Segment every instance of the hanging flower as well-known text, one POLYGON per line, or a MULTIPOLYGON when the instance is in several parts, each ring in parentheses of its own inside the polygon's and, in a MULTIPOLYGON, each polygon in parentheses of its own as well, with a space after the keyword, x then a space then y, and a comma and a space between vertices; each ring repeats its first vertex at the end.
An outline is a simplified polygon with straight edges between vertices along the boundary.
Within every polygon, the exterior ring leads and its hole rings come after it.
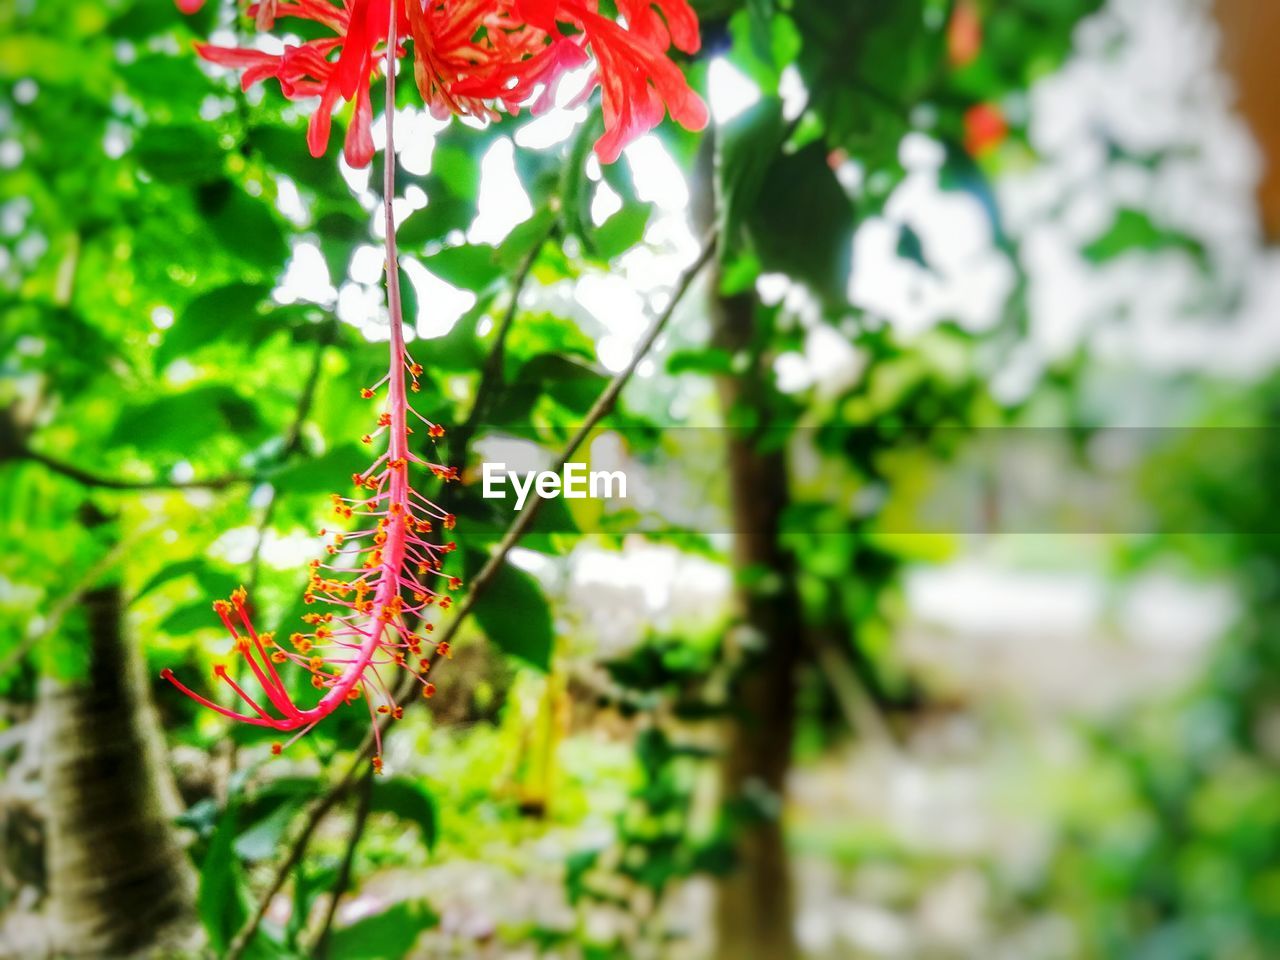
POLYGON ((286 44, 281 54, 273 54, 258 50, 197 44, 197 52, 206 61, 242 71, 242 86, 246 88, 269 77, 277 79, 284 95, 291 100, 319 97, 320 102, 308 126, 307 143, 313 157, 324 155, 330 138, 332 113, 339 100, 355 103, 344 144, 344 156, 350 165, 361 168, 371 161, 374 151, 371 133, 372 111, 369 93, 370 84, 376 79, 383 56, 377 48, 385 43, 390 13, 390 0, 350 0, 340 7, 326 0, 273 0, 268 4, 254 4, 249 11, 269 27, 277 17, 313 21, 333 31, 334 36, 311 40, 298 45, 286 44))
MULTIPOLYGON (((536 111, 548 107, 565 72, 591 64, 594 73, 586 93, 600 85, 605 132, 595 146, 602 161, 613 162, 627 142, 656 126, 667 112, 687 127, 700 128, 707 122, 707 109, 666 54, 670 46, 692 53, 699 47, 698 25, 685 0, 617 0, 618 21, 599 14, 593 0, 346 0, 263 0, 248 8, 260 30, 270 29, 278 18, 304 19, 327 29, 331 35, 283 46, 281 53, 201 44, 196 49, 208 61, 242 71, 243 87, 274 77, 288 99, 319 98, 306 135, 312 156, 324 155, 338 102, 352 105, 343 154, 352 166, 365 166, 373 159, 370 88, 387 62, 407 55, 400 37, 412 44, 415 80, 427 106, 438 116, 469 115, 492 120, 527 106, 536 111)), ((372 400, 385 385, 386 405, 364 442, 372 444, 386 433, 386 451, 352 479, 357 492, 353 497, 332 496, 335 513, 354 528, 330 534, 326 559, 313 561, 304 602, 318 606, 285 642, 255 629, 243 587, 212 605, 263 695, 255 698, 223 665, 214 670, 216 678, 230 687, 241 706, 227 707, 193 691, 166 669, 161 675, 186 695, 227 718, 300 736, 341 706, 364 698, 375 723, 374 770, 381 770, 380 714, 398 718, 403 710, 382 671, 408 670, 426 698, 436 690, 428 676, 434 659, 448 655, 448 645, 429 643, 428 607, 448 608, 460 581, 443 573, 443 557, 456 547, 431 536, 453 528, 455 518, 417 492, 410 483, 410 466, 424 467, 444 482, 458 479, 457 469, 423 460, 408 450, 414 416, 433 440, 445 434, 443 428, 421 416, 408 401, 408 391, 417 392, 422 368, 407 353, 403 338, 390 185, 386 191, 388 300, 391 316, 389 374, 361 395, 372 400), (305 670, 321 696, 313 707, 298 706, 275 668, 290 664, 305 670)), ((183 10, 198 10, 203 0, 176 0, 183 10)), ((394 74, 386 78, 388 103, 394 102, 394 74)), ((394 183, 393 153, 383 174, 394 183)), ((395 113, 387 113, 388 147, 395 113)))
MULTIPOLYGON (((411 39, 415 81, 424 101, 435 116, 467 115, 495 121, 502 111, 515 115, 525 105, 538 112, 552 104, 558 83, 568 71, 592 64, 594 74, 583 96, 600 86, 605 132, 595 145, 602 162, 613 162, 628 143, 655 127, 666 113, 688 129, 702 129, 708 121, 707 108, 666 53, 671 46, 690 54, 700 49, 699 25, 686 0, 618 0, 619 20, 600 15, 595 0, 346 0, 340 6, 328 0, 272 0, 249 7, 260 29, 269 29, 277 18, 297 18, 321 24, 334 36, 286 45, 281 53, 199 44, 198 54, 210 62, 241 70, 244 87, 274 76, 288 99, 320 98, 307 132, 312 155, 323 155, 328 143, 332 113, 340 101, 354 104, 343 153, 351 166, 366 166, 372 158, 370 87, 383 63, 392 2, 397 5, 397 36, 411 39)), ((186 10, 200 0, 176 0, 186 10)), ((407 54, 397 43, 396 58, 407 54)))
POLYGON ((445 481, 458 479, 456 469, 425 461, 408 450, 409 414, 422 423, 432 440, 445 435, 442 427, 420 416, 406 398, 406 374, 415 393, 422 368, 405 352, 402 338, 393 336, 393 350, 399 361, 379 384, 361 391, 366 399, 376 398, 378 388, 387 385, 387 409, 378 417, 376 429, 362 439, 371 444, 385 432, 388 448, 366 470, 353 476, 356 496, 332 495, 333 509, 340 523, 348 520, 355 529, 320 533, 330 538, 324 560, 313 560, 304 602, 317 608, 304 616, 304 630, 291 633, 286 642, 256 630, 247 607, 247 592, 241 587, 212 607, 233 640, 232 655, 242 658, 265 695, 265 704, 247 692, 223 665, 215 668, 215 678, 229 686, 243 707, 227 708, 191 690, 166 668, 161 675, 189 697, 230 719, 301 736, 339 707, 364 699, 373 718, 378 757, 382 751, 376 714, 398 717, 402 711, 382 670, 413 672, 425 697, 435 690, 428 677, 434 658, 448 654, 427 640, 434 627, 423 618, 429 607, 448 608, 459 581, 442 573, 442 558, 456 548, 455 542, 433 542, 430 535, 453 529, 455 518, 417 492, 409 481, 410 466, 417 463, 445 481), (276 668, 290 663, 305 670, 322 696, 315 706, 303 709, 291 697, 276 668))

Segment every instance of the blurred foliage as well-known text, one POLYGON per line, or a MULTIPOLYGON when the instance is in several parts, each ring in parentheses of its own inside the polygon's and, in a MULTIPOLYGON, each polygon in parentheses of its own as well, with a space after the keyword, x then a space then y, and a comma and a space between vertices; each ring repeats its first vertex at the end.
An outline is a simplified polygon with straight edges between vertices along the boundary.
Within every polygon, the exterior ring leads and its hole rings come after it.
MULTIPOLYGON (((28 720, 41 674, 75 675, 84 631, 73 612, 45 634, 52 611, 91 578, 112 547, 78 521, 85 503, 119 518, 131 624, 151 665, 203 676, 223 639, 207 602, 247 579, 273 627, 296 623, 303 573, 277 559, 314 534, 329 491, 345 487, 368 425, 358 390, 380 376, 379 316, 338 320, 339 297, 321 290, 288 304, 275 295, 292 264, 314 250, 345 297, 382 302, 352 267, 357 251, 374 244, 380 157, 369 181, 305 154, 302 115, 273 89, 242 95, 229 77, 196 64, 190 44, 217 26, 244 29, 225 3, 184 18, 165 0, 64 1, 0 6, 0 139, 21 157, 2 171, 0 522, 9 544, 0 572, 0 729, 28 720), (95 478, 154 486, 141 492, 83 480, 95 478)), ((709 52, 689 69, 699 81, 719 56, 759 87, 760 100, 716 131, 713 183, 697 167, 704 138, 665 126, 658 136, 722 231, 718 294, 735 295, 781 273, 797 296, 754 304, 749 358, 709 345, 701 310, 684 309, 660 369, 634 384, 611 420, 637 448, 672 427, 716 423, 711 381, 803 352, 817 326, 851 343, 862 369, 848 385, 781 391, 771 374, 751 409, 727 412, 769 438, 800 424, 821 470, 791 489, 788 536, 807 630, 830 636, 878 712, 903 723, 928 695, 894 650, 903 568, 949 556, 953 537, 892 535, 888 522, 932 463, 952 456, 969 428, 1017 422, 1021 406, 998 404, 987 387, 1001 355, 1026 333, 1025 289, 1019 279, 997 324, 981 334, 947 321, 909 341, 849 299, 854 234, 903 184, 902 138, 923 132, 944 148, 937 186, 973 198, 988 217, 992 243, 1020 271, 1018 240, 1005 234, 989 177, 1032 151, 1012 109, 1008 142, 979 157, 966 149, 966 113, 977 104, 1011 104, 1068 56, 1073 28, 1097 0, 968 3, 939 0, 710 0, 700 4, 709 52), (959 57, 952 34, 958 9, 978 11, 979 48, 959 57), (808 97, 798 110, 790 72, 808 97), (894 456, 907 441, 922 458, 894 456)), ((573 508, 543 522, 525 542, 532 555, 505 565, 443 672, 434 716, 410 715, 388 752, 389 777, 375 786, 355 881, 434 864, 521 859, 548 829, 589 832, 598 843, 563 842, 552 876, 579 912, 559 929, 514 922, 500 937, 604 957, 669 938, 661 907, 680 881, 730 867, 724 824, 697 811, 722 713, 724 613, 710 630, 679 623, 608 654, 568 601, 561 574, 597 519, 573 508), (595 934, 587 914, 599 907, 627 919, 613 936, 595 934)), ((1096 735, 1097 758, 1122 784, 1119 809, 1064 822, 1067 841, 1037 895, 1074 917, 1087 956, 1261 957, 1280 949, 1280 789, 1261 737, 1275 722, 1280 564, 1272 536, 1237 534, 1213 545, 1179 543, 1211 569, 1238 572, 1249 616, 1190 699, 1096 735)), ((528 120, 477 129, 457 122, 434 135, 427 173, 399 168, 397 190, 427 198, 398 231, 403 253, 474 300, 449 331, 418 344, 426 370, 419 407, 473 434, 442 445, 441 460, 474 468, 482 442, 517 435, 553 455, 607 381, 603 328, 562 291, 670 250, 670 215, 644 196, 626 162, 600 171, 588 159, 594 120, 547 149, 516 148, 515 169, 533 213, 499 242, 471 242, 488 151, 528 120), (483 368, 525 262, 530 274, 486 406, 471 420, 483 368), (602 218, 592 208, 606 194, 617 206, 602 218)), ((199 913, 214 949, 226 948, 300 809, 357 744, 368 721, 344 713, 268 765, 266 734, 225 724, 158 682, 155 691, 187 806, 181 820, 200 871, 199 913), (188 771, 229 746, 239 763, 222 790, 188 771)), ((439 920, 426 892, 401 899, 370 893, 375 910, 334 932, 334 956, 398 957, 439 920)), ((1197 477, 1170 511, 1230 505, 1247 531, 1270 513, 1265 478, 1241 493, 1240 476, 1271 478, 1277 451, 1263 445, 1251 461, 1216 475, 1190 453, 1174 472, 1197 477)), ((254 956, 305 956, 309 919, 336 875, 343 839, 325 836, 293 874, 291 921, 261 930, 254 956)), ((1082 252, 1098 263, 1130 252, 1175 249, 1203 258, 1198 242, 1127 209, 1082 252)), ((458 576, 474 575, 508 522, 466 484, 450 504, 459 516, 458 576)), ((819 752, 851 733, 834 692, 810 669, 800 738, 819 752)), ((671 526, 650 540, 725 566, 720 543, 671 526)), ((927 273, 930 251, 904 222, 896 255, 927 273)), ((430 318, 434 304, 409 282, 408 315, 430 318)), ((627 550, 627 537, 594 534, 590 547, 627 550)), ((1062 370, 1046 389, 1074 390, 1076 370, 1062 370)))

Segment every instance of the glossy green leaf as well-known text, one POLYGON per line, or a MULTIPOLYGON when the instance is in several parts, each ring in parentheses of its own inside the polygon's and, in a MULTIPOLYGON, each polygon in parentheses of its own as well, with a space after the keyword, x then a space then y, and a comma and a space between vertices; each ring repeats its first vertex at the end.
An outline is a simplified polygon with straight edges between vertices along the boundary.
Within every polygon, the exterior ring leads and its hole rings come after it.
POLYGON ((434 796, 423 785, 411 779, 391 777, 374 779, 370 809, 375 812, 391 814, 406 822, 418 825, 423 843, 429 849, 433 849, 437 840, 438 818, 434 796))
MULTIPOLYGON (((540 586, 533 577, 508 562, 504 562, 486 591, 477 601, 474 608, 474 617, 490 641, 506 654, 541 670, 549 669, 554 637, 552 613, 540 586)), ((467 574, 473 577, 483 563, 484 556, 474 551, 467 551, 467 574)))
POLYGON ((407 956, 423 931, 438 925, 439 917, 425 903, 405 902, 394 905, 383 913, 359 920, 349 926, 335 929, 330 940, 331 955, 346 960, 385 960, 407 956))
POLYGON ((219 952, 225 950, 248 916, 248 905, 243 879, 234 849, 235 839, 238 832, 238 812, 234 803, 221 817, 200 867, 200 880, 197 902, 200 917, 212 947, 219 952))
POLYGON ((605 260, 611 260, 625 252, 640 242, 649 223, 653 210, 652 206, 647 204, 637 204, 624 207, 611 216, 595 230, 593 238, 596 254, 605 260))

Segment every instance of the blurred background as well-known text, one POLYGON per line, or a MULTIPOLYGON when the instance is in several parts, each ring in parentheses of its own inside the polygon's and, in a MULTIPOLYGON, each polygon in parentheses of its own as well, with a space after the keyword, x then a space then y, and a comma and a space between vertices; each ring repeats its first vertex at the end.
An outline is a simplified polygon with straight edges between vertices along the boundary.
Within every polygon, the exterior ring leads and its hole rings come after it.
POLYGON ((462 628, 432 703, 409 710, 386 741, 384 777, 345 776, 368 719, 344 712, 274 759, 267 738, 197 707, 158 678, 170 666, 202 690, 229 644, 208 604, 244 582, 264 622, 291 631, 329 498, 358 467, 368 411, 357 395, 386 361, 377 155, 371 171, 306 156, 304 109, 195 60, 192 41, 251 42, 253 28, 228 0, 185 18, 166 0, 2 0, 0 21, 0 957, 91 956, 605 958, 1126 958, 1259 960, 1280 955, 1280 545, 1271 497, 1280 468, 1280 257, 1280 99, 1273 93, 1280 6, 1265 0, 700 0, 705 50, 683 64, 715 117, 700 136, 665 125, 603 169, 588 151, 599 132, 594 103, 485 127, 432 120, 403 83, 396 208, 426 412, 450 429, 442 459, 465 469, 446 501, 459 516, 455 573, 473 577, 514 515, 479 497, 478 464, 515 455, 550 464, 715 230, 720 242, 580 460, 664 471, 666 486, 637 502, 551 501, 462 628))

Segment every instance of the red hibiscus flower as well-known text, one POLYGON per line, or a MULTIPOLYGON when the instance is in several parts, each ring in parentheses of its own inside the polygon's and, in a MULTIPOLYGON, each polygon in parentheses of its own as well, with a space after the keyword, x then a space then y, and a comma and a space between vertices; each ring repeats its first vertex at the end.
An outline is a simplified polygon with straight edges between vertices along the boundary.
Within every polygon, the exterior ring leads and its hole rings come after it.
POLYGON ((980 55, 983 42, 983 25, 980 11, 975 0, 961 0, 956 5, 948 26, 947 35, 948 58, 951 65, 958 69, 968 66, 980 55))
MULTIPOLYGON (((276 17, 312 20, 332 29, 334 36, 286 46, 281 54, 200 44, 199 55, 217 64, 243 70, 244 86, 274 76, 289 99, 321 98, 307 133, 312 155, 322 155, 328 144, 332 114, 339 101, 355 103, 343 151, 351 166, 364 166, 372 159, 370 84, 376 79, 383 58, 392 2, 397 3, 397 35, 411 39, 415 80, 426 105, 439 117, 458 114, 496 119, 500 109, 515 115, 524 105, 537 112, 552 104, 557 84, 568 71, 593 63, 595 72, 587 93, 599 84, 606 132, 595 145, 602 162, 614 162, 625 145, 655 127, 667 112, 688 129, 702 129, 708 121, 707 108, 666 53, 671 46, 691 54, 701 46, 697 21, 686 0, 618 0, 618 21, 599 14, 595 0, 372 0, 343 0, 341 7, 328 0, 269 0, 249 7, 260 28, 268 29, 276 17)), ((176 0, 184 9, 197 8, 202 0, 176 0)), ((396 56, 405 56, 404 47, 397 45, 396 56)))
POLYGON ((982 103, 969 108, 964 115, 964 139, 966 150, 971 156, 980 157, 989 153, 1005 141, 1009 132, 1008 124, 999 106, 991 103, 982 103))

